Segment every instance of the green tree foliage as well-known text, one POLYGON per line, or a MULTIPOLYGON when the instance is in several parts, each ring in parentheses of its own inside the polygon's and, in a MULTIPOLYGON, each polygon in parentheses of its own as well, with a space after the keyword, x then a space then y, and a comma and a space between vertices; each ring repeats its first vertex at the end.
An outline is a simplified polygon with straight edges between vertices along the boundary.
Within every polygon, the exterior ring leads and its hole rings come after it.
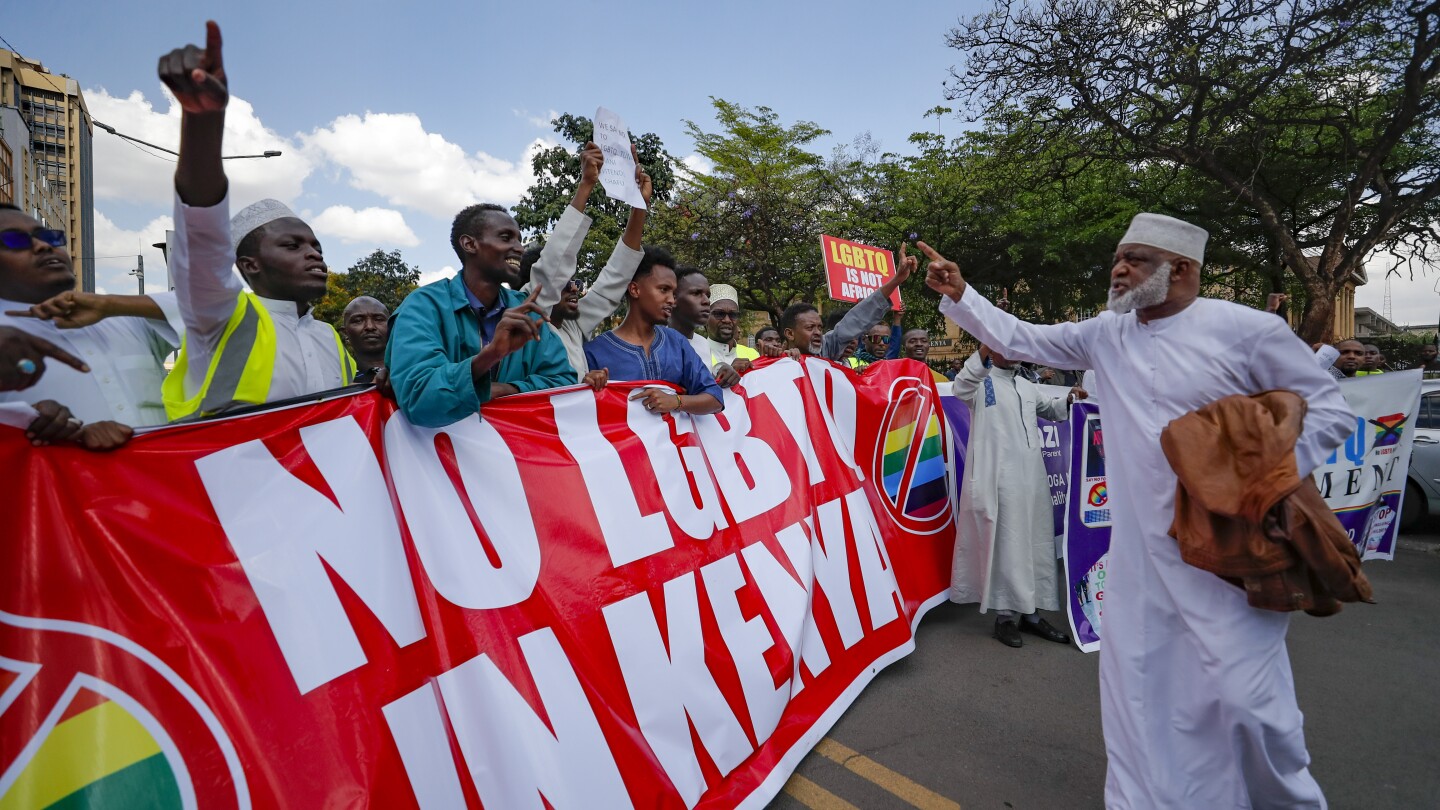
MULTIPOLYGON (((1104 303, 1116 236, 1139 208, 1135 198, 1140 179, 1122 168, 1080 163, 1055 176, 1036 177, 1029 171, 1033 162, 1005 148, 1005 140, 987 129, 948 139, 935 132, 915 133, 909 140, 916 153, 905 156, 886 155, 866 170, 853 197, 858 225, 874 242, 888 245, 920 238, 965 268, 968 279, 994 300, 1007 293, 1017 314, 1036 321, 1054 321, 1087 316, 1104 303)), ((935 298, 916 277, 904 289, 907 301, 925 301, 906 321, 934 329, 940 325, 924 320, 935 298)), ((941 106, 926 113, 937 120, 952 112, 941 106)))
POLYGON ((325 296, 312 308, 315 319, 327 321, 338 328, 344 308, 354 297, 369 296, 377 299, 393 312, 403 299, 418 286, 420 275, 419 268, 405 263, 397 249, 387 252, 378 249, 357 262, 344 272, 331 272, 327 278, 325 296))
POLYGON ((1191 192, 1192 218, 1212 221, 1212 240, 1267 274, 1272 289, 1281 289, 1286 272, 1299 282, 1306 298, 1300 332, 1309 341, 1329 338, 1335 296, 1364 260, 1379 249, 1432 250, 1440 182, 1440 95, 1435 92, 1440 42, 1440 5, 1402 0, 1201 0, 1177 5, 1166 0, 1129 0, 1120 4, 1087 0, 999 0, 994 10, 952 28, 947 41, 965 54, 966 65, 953 71, 950 91, 1007 135, 1012 151, 1029 154, 1054 177, 1077 162, 1100 161, 1150 172, 1168 170, 1191 192))
POLYGON ((669 205, 656 208, 650 239, 670 248, 681 262, 702 267, 711 281, 730 283, 738 289, 743 308, 766 312, 777 322, 781 312, 794 301, 816 301, 823 295, 824 277, 818 237, 825 232, 839 233, 845 201, 825 160, 810 147, 830 132, 811 122, 782 123, 777 112, 767 107, 748 108, 712 97, 718 129, 710 131, 691 121, 684 122, 698 153, 713 165, 708 172, 687 172, 669 205))
MULTIPOLYGON (((552 229, 571 200, 580 178, 579 148, 593 138, 593 121, 581 116, 562 114, 553 123, 554 129, 568 144, 545 149, 534 156, 532 164, 536 180, 514 209, 517 224, 529 232, 542 234, 552 229)), ((631 210, 630 204, 610 199, 598 185, 589 199, 586 212, 594 220, 579 255, 577 272, 583 277, 593 278, 618 242, 631 210)), ((641 165, 650 176, 654 187, 652 209, 669 199, 676 182, 675 161, 666 151, 658 135, 649 132, 638 136, 631 134, 641 165)))

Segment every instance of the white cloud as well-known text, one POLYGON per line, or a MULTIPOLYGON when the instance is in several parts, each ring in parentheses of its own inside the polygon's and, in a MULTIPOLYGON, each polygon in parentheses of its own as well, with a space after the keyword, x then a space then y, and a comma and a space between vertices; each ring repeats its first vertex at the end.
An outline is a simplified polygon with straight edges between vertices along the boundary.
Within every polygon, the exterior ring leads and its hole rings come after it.
POLYGON ((712 161, 702 155, 697 153, 693 153, 680 159, 681 163, 693 172, 708 175, 713 171, 714 165, 712 161))
POLYGON ((380 195, 391 204, 414 209, 447 221, 463 207, 480 201, 514 204, 533 182, 531 159, 538 150, 553 145, 553 141, 537 139, 529 144, 517 161, 509 161, 479 151, 471 155, 441 135, 426 130, 420 118, 412 113, 366 113, 362 116, 345 115, 303 137, 307 151, 318 160, 325 160, 348 172, 351 186, 380 195))
MULTIPOLYGON (((225 155, 261 154, 268 150, 280 150, 282 155, 276 158, 228 160, 224 164, 229 181, 232 210, 268 196, 291 202, 300 195, 304 181, 314 171, 311 159, 293 142, 265 126, 250 103, 232 95, 227 112, 223 151, 225 155)), ((174 156, 129 143, 97 127, 94 138, 94 187, 96 199, 169 205, 173 198, 174 156)), ((170 149, 178 148, 181 110, 168 90, 162 91, 166 110, 160 111, 138 89, 124 97, 112 96, 103 88, 88 88, 83 91, 92 116, 124 134, 170 149)))
POLYGON ((158 216, 138 230, 127 230, 119 227, 97 208, 94 221, 97 292, 132 294, 138 291, 138 281, 130 272, 137 268, 136 255, 144 255, 147 292, 161 292, 169 289, 169 279, 163 254, 153 244, 165 241, 165 231, 173 227, 171 216, 158 216))
POLYGON ((517 117, 527 121, 537 128, 551 131, 553 122, 559 117, 560 113, 552 108, 542 116, 532 115, 528 110, 522 109, 512 109, 513 114, 517 117))
POLYGON ((412 247, 419 244, 419 239, 407 224, 399 211, 376 207, 369 207, 358 210, 346 205, 337 205, 328 207, 318 215, 307 220, 316 233, 323 237, 335 237, 347 244, 362 244, 372 248, 412 247))
POLYGON ((446 266, 436 271, 421 272, 419 283, 421 286, 444 279, 448 279, 454 276, 456 269, 451 266, 446 266))

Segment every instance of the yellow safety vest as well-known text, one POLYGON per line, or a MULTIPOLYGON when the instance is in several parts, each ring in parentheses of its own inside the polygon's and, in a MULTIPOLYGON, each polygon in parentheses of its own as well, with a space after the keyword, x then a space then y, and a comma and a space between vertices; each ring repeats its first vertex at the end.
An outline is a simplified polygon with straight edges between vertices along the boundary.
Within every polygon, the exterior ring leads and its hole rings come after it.
MULTIPOLYGON (((235 407, 267 403, 276 360, 277 347, 274 323, 270 314, 254 293, 242 292, 211 358, 203 383, 193 396, 185 398, 185 382, 188 371, 188 336, 184 339, 175 365, 163 382, 162 395, 168 418, 173 421, 196 415, 207 417, 235 407)), ((335 340, 344 385, 351 384, 356 372, 354 360, 344 346, 338 333, 331 327, 335 340)))

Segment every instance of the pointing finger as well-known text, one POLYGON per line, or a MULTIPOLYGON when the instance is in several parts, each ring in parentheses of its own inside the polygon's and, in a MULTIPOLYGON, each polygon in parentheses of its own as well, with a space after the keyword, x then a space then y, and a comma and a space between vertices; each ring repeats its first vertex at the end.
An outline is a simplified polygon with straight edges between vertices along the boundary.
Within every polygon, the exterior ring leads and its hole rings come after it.
POLYGON ((36 341, 37 347, 42 354, 65 364, 79 371, 88 373, 90 370, 89 366, 77 357, 47 341, 36 341))
POLYGON ((940 261, 944 258, 923 241, 917 241, 916 245, 926 256, 930 261, 940 261))
POLYGON ((202 66, 210 73, 218 73, 223 71, 222 40, 220 29, 215 21, 211 20, 206 22, 206 47, 205 58, 202 66))

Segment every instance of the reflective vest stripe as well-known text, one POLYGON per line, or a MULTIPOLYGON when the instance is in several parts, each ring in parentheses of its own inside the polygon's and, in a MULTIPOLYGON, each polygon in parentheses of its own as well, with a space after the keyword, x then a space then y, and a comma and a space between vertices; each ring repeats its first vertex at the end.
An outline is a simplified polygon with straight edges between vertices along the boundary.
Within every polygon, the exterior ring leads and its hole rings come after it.
MULTIPOLYGON (((247 301, 243 295, 238 308, 242 312, 239 322, 229 327, 216 353, 202 390, 203 399, 198 406, 200 414, 211 414, 246 400, 241 396, 240 387, 246 376, 247 367, 255 354, 255 345, 261 326, 262 308, 247 301)), ((265 375, 260 402, 268 392, 270 373, 265 375)), ((259 381, 251 374, 248 388, 258 388, 259 381)), ((273 359, 268 369, 273 375, 273 359)))
POLYGON ((340 359, 342 379, 342 385, 348 385, 353 383, 357 370, 355 362, 352 355, 348 352, 338 331, 335 331, 335 337, 339 359, 340 359))

